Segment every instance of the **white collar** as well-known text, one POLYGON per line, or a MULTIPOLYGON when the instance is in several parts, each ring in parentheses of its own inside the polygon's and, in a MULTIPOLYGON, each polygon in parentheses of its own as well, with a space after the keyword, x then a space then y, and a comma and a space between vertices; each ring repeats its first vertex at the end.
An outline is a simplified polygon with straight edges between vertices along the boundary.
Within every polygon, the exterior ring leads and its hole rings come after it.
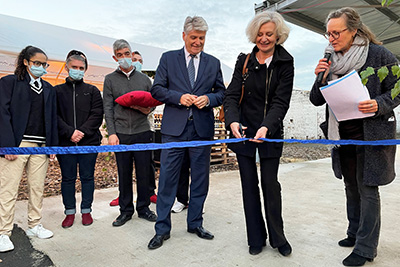
POLYGON ((29 75, 31 79, 29 83, 34 86, 34 82, 37 81, 39 85, 39 88, 43 87, 42 86, 41 79, 40 77, 36 79, 28 72, 29 75))
MULTIPOLYGON (((184 50, 185 56, 186 59, 190 57, 191 54, 187 51, 186 46, 184 46, 184 50)), ((195 59, 199 59, 202 52, 201 52, 197 54, 196 54, 194 58, 195 59)))

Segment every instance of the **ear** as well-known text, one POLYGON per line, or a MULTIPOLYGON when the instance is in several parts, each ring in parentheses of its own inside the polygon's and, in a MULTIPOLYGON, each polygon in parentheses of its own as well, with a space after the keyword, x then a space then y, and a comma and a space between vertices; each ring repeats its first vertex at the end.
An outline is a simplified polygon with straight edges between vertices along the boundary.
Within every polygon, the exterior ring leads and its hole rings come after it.
POLYGON ((64 63, 64 69, 65 69, 68 74, 69 72, 69 70, 66 63, 64 63))
POLYGON ((114 54, 112 57, 117 63, 118 61, 118 60, 115 56, 114 54))
POLYGON ((182 32, 182 38, 185 42, 186 35, 185 32, 182 32))
POLYGON ((24 65, 28 67, 29 65, 28 61, 25 59, 23 61, 24 65))

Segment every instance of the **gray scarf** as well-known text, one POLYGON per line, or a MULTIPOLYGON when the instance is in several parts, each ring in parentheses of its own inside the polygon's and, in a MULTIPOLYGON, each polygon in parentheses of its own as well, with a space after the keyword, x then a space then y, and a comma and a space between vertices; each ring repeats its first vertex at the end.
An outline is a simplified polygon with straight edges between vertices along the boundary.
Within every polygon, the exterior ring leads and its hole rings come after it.
MULTIPOLYGON (((345 54, 333 52, 331 59, 330 73, 332 74, 332 79, 336 79, 340 76, 342 76, 348 73, 353 70, 359 71, 366 61, 368 55, 369 47, 369 41, 364 39, 359 36, 356 36, 349 50, 345 54)), ((339 129, 339 124, 330 108, 329 109, 328 134, 328 139, 335 140, 340 140, 339 129)), ((331 52, 333 49, 330 44, 326 49, 326 51, 330 50, 331 52)))

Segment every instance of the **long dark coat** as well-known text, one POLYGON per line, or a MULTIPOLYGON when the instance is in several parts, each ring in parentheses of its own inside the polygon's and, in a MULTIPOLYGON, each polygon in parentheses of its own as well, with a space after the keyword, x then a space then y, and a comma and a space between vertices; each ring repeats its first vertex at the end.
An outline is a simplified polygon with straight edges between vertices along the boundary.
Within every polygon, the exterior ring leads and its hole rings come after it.
MULTIPOLYGON (((400 104, 400 95, 393 100, 391 97, 391 90, 394 86, 397 79, 390 73, 387 78, 381 83, 377 75, 370 76, 366 86, 369 92, 371 99, 375 99, 378 104, 378 110, 375 116, 363 119, 364 140, 368 141, 390 139, 396 138, 396 120, 393 109, 400 104)), ((365 158, 363 180, 365 185, 372 186, 385 185, 391 183, 395 177, 394 164, 395 158, 396 146, 365 146, 365 158)), ((367 60, 360 72, 364 70, 368 67, 378 68, 387 65, 398 63, 394 55, 384 47, 374 44, 370 44, 367 60)), ((324 85, 315 82, 310 93, 310 100, 314 105, 319 106, 325 104, 325 100, 322 95, 319 88, 324 85)))

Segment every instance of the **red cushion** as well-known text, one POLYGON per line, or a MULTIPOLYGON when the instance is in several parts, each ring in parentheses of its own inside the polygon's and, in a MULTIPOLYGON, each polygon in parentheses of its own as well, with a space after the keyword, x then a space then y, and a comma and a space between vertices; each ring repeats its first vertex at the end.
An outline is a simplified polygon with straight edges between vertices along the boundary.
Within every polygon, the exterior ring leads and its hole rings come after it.
POLYGON ((146 91, 132 91, 130 92, 125 94, 119 97, 115 100, 115 102, 123 106, 128 107, 135 105, 147 108, 148 107, 154 107, 160 105, 164 104, 163 103, 157 100, 152 97, 150 92, 146 91))

